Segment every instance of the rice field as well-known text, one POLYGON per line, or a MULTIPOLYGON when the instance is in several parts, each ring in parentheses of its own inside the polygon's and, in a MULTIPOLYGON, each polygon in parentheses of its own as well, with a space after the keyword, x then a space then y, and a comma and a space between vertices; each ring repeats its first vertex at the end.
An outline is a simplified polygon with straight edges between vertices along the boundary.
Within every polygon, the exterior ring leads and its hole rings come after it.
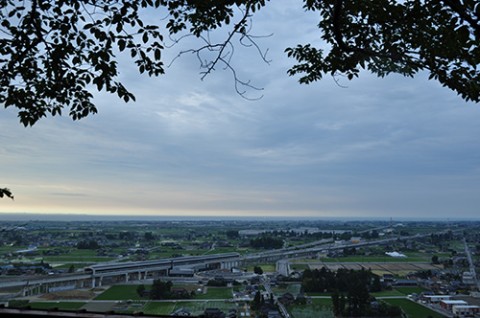
POLYGON ((407 314, 408 318, 423 318, 427 317, 438 318, 443 318, 446 317, 428 308, 407 299, 386 299, 382 300, 389 304, 394 305, 401 307, 403 311, 407 314))
POLYGON ((29 305, 32 309, 38 309, 45 310, 57 308, 59 310, 74 311, 78 310, 83 306, 86 304, 83 302, 60 302, 56 301, 58 302, 30 302, 29 305))
POLYGON ((140 300, 142 299, 139 295, 136 290, 139 285, 116 285, 111 287, 101 294, 94 299, 97 300, 140 300))
POLYGON ((369 269, 375 274, 382 276, 384 274, 391 274, 395 276, 404 276, 409 273, 418 271, 422 270, 435 269, 441 268, 440 267, 430 264, 427 262, 422 263, 414 262, 345 262, 321 262, 313 263, 309 264, 310 269, 321 269, 322 267, 326 267, 330 270, 335 271, 341 268, 348 269, 358 270, 363 269, 369 269))
POLYGON ((311 304, 301 305, 293 305, 288 308, 290 315, 294 318, 306 318, 315 317, 330 318, 334 318, 331 307, 332 307, 331 303, 331 299, 327 298, 318 298, 316 299, 311 299, 311 304))

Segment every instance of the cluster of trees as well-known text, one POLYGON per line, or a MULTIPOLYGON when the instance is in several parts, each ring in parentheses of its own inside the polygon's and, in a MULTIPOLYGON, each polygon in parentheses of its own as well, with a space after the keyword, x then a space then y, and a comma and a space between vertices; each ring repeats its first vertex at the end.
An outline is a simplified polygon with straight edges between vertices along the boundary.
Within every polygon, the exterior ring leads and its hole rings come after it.
POLYGON ((383 302, 379 302, 373 301, 373 299, 369 297, 364 297, 360 298, 347 295, 346 298, 344 294, 336 293, 332 294, 332 306, 335 317, 402 317, 402 312, 400 307, 387 304, 383 302))
POLYGON ((150 298, 153 299, 157 300, 164 299, 170 299, 171 297, 171 289, 173 285, 174 284, 170 281, 165 282, 159 279, 155 279, 157 280, 154 280, 150 291, 150 298))
POLYGON ((430 236, 430 243, 435 244, 440 244, 446 241, 450 241, 454 239, 454 236, 452 231, 447 231, 449 232, 436 234, 432 233, 430 236))
POLYGON ((373 274, 370 270, 364 270, 364 269, 356 271, 354 270, 340 269, 335 272, 323 267, 320 270, 316 269, 312 270, 308 269, 305 270, 302 277, 302 287, 305 292, 333 292, 337 291, 342 293, 349 292, 352 288, 360 292, 368 294, 369 291, 374 292, 380 291, 382 287, 378 275, 373 274))
POLYGON ((254 266, 254 269, 253 270, 255 274, 262 275, 263 273, 263 269, 259 266, 254 266))
POLYGON ((374 239, 379 238, 379 234, 377 230, 371 230, 373 231, 368 231, 361 234, 361 237, 365 239, 374 239))
POLYGON ((316 232, 309 232, 308 230, 302 231, 304 232, 289 230, 275 230, 270 232, 269 230, 268 235, 275 237, 280 237, 284 238, 289 237, 300 237, 304 238, 317 240, 330 238, 342 240, 348 240, 352 237, 352 233, 350 232, 337 233, 333 230, 330 232, 326 231, 316 232))
POLYGON ((274 237, 269 235, 262 235, 262 236, 250 240, 250 246, 254 248, 273 249, 277 249, 282 248, 284 243, 283 239, 274 237))
POLYGON ((257 291, 252 302, 250 304, 250 308, 253 310, 257 310, 261 308, 261 307, 265 305, 265 300, 263 295, 262 295, 260 291, 257 291))
POLYGON ((146 241, 150 242, 155 240, 156 238, 153 232, 149 231, 144 233, 142 238, 141 232, 129 231, 122 231, 118 233, 105 233, 105 238, 111 240, 121 240, 130 241, 134 240, 143 239, 146 241))
MULTIPOLYGON (((187 299, 191 298, 194 294, 194 292, 190 293, 187 290, 183 289, 176 290, 172 290, 173 284, 171 281, 163 281, 159 279, 155 279, 153 282, 151 287, 148 293, 150 299, 154 300, 171 299, 187 299)), ((137 288, 137 293, 143 298, 147 292, 147 291, 144 285, 139 285, 137 288)))
POLYGON ((122 231, 118 233, 118 239, 123 240, 131 240, 136 239, 137 235, 137 233, 130 231, 122 231))
POLYGON ((97 241, 93 240, 82 240, 77 243, 77 248, 80 249, 93 249, 95 250, 100 248, 100 246, 97 241))
POLYGON ((354 270, 340 269, 335 272, 327 269, 324 267, 319 270, 314 270, 306 269, 303 274, 302 281, 302 287, 305 292, 332 292, 332 305, 335 316, 340 317, 361 317, 365 316, 374 317, 401 317, 401 312, 400 308, 377 302, 370 296, 370 292, 374 292, 381 291, 382 286, 378 275, 373 274, 370 270, 354 270))
POLYGON ((240 237, 239 235, 239 231, 237 230, 227 230, 226 233, 226 237, 229 239, 236 239, 240 237))
POLYGON ((155 240, 155 235, 151 232, 145 232, 144 235, 144 239, 147 241, 151 241, 155 240))
POLYGON ((345 256, 349 256, 356 255, 357 253, 357 251, 355 247, 350 247, 352 248, 345 247, 343 250, 343 255, 345 256))
POLYGON ((223 287, 227 286, 227 281, 224 279, 220 277, 212 279, 211 279, 207 282, 207 286, 216 287, 223 287))

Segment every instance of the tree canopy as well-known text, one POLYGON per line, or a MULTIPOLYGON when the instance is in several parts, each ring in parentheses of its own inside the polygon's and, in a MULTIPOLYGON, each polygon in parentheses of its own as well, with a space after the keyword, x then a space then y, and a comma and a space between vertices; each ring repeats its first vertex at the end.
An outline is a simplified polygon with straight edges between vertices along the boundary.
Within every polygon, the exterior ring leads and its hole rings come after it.
MULTIPOLYGON (((92 88, 114 94, 126 102, 136 99, 119 79, 118 66, 118 54, 126 53, 137 66, 140 73, 156 76, 165 73, 162 52, 165 48, 165 39, 175 34, 194 36, 204 40, 204 45, 190 50, 198 55, 207 50, 216 54, 209 60, 200 59, 203 77, 212 72, 217 64, 223 64, 234 73, 236 92, 244 93, 237 85, 253 87, 237 78, 229 63, 231 56, 226 52, 236 36, 242 44, 246 40, 265 58, 260 47, 250 35, 250 27, 258 10, 268 10, 265 0, 135 0, 131 1, 109 0, 34 0, 26 1, 0 0, 0 101, 4 106, 17 108, 20 121, 26 126, 32 125, 44 116, 61 114, 66 108, 70 117, 76 120, 98 111, 93 102, 92 88), (206 34, 219 28, 228 28, 224 42, 212 43, 206 34), (155 8, 169 15, 165 19, 159 15, 156 23, 146 24, 145 14, 155 8)), ((430 77, 456 92, 465 100, 480 101, 480 74, 477 66, 480 62, 480 4, 475 0, 388 0, 366 1, 328 0, 304 0, 297 3, 307 10, 319 12, 318 32, 325 44, 322 50, 310 43, 301 43, 284 51, 297 62, 288 70, 288 75, 300 75, 299 82, 308 84, 321 79, 324 75, 343 76, 352 79, 359 76, 362 68, 382 77, 394 72, 411 77, 420 71, 428 72, 430 77)))

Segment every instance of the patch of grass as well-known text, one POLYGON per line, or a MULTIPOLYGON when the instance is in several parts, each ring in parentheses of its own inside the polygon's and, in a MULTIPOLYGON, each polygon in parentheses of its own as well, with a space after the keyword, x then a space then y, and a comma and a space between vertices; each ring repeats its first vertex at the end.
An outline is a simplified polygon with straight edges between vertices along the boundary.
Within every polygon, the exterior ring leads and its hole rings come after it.
POLYGON ((85 303, 83 302, 32 302, 28 304, 30 305, 32 309, 41 309, 45 310, 57 308, 58 310, 73 311, 79 310, 85 303))
POLYGON ((401 293, 405 295, 413 294, 414 293, 419 294, 426 290, 425 289, 421 287, 397 287, 396 290, 401 293))
POLYGON ((300 292, 301 288, 301 284, 288 284, 286 290, 288 292, 295 296, 300 292))
POLYGON ((393 263, 416 262, 428 262, 432 259, 428 255, 418 254, 411 254, 406 257, 391 257, 387 255, 383 256, 353 256, 334 258, 322 258, 321 260, 326 263, 329 262, 354 262, 361 263, 365 262, 384 263, 395 262, 393 263))
POLYGON ((56 263, 77 262, 81 262, 90 264, 92 263, 103 262, 107 262, 115 259, 110 257, 90 256, 76 256, 62 255, 60 256, 48 256, 43 258, 44 261, 48 263, 56 263))
POLYGON ((224 253, 237 252, 237 248, 235 247, 217 247, 213 250, 208 251, 204 254, 207 255, 213 254, 224 253))
POLYGON ((293 305, 288 308, 290 315, 294 318, 306 318, 317 317, 334 318, 331 307, 332 308, 331 299, 327 298, 325 299, 312 299, 311 304, 301 305, 293 305))
POLYGON ((94 299, 97 300, 143 300, 138 294, 136 290, 139 285, 117 285, 111 287, 101 294, 94 299))
POLYGON ((73 265, 75 271, 83 268, 86 267, 92 263, 65 263, 60 265, 52 266, 56 269, 66 269, 66 270, 70 269, 70 266, 73 265))
POLYGON ((261 267, 264 272, 272 272, 276 271, 276 265, 274 264, 259 264, 257 265, 251 265, 247 267, 247 270, 251 272, 255 271, 254 270, 254 267, 257 266, 261 267))
POLYGON ((331 298, 314 298, 316 299, 311 299, 312 304, 318 306, 326 306, 331 307, 332 305, 332 303, 331 298))
POLYGON ((407 299, 384 299, 383 301, 389 304, 394 305, 401 307, 403 311, 407 314, 408 318, 424 318, 430 316, 434 318, 443 318, 446 317, 434 311, 419 304, 414 302, 407 299))
POLYGON ((311 296, 331 296, 332 293, 326 292, 309 292, 307 293, 306 294, 306 295, 311 296))
POLYGON ((217 308, 225 312, 232 308, 236 308, 236 304, 234 303, 229 303, 222 301, 202 301, 198 302, 177 302, 174 310, 178 309, 179 308, 183 308, 188 309, 191 313, 192 315, 197 316, 203 313, 206 308, 217 308))
POLYGON ((397 290, 393 289, 394 290, 386 290, 384 291, 371 293, 372 296, 377 297, 395 296, 402 296, 406 295, 402 293, 397 290))
MULTIPOLYGON (((174 310, 176 306, 176 304, 171 302, 156 302, 152 301, 152 302, 147 303, 144 308, 144 313, 148 315, 170 315, 174 310)), ((181 306, 181 304, 178 305, 181 306)))
POLYGON ((95 250, 81 249, 72 249, 69 251, 65 251, 68 253, 55 256, 46 256, 43 258, 45 262, 54 263, 82 262, 85 263, 104 262, 109 261, 115 259, 111 257, 97 256, 97 252, 95 250))

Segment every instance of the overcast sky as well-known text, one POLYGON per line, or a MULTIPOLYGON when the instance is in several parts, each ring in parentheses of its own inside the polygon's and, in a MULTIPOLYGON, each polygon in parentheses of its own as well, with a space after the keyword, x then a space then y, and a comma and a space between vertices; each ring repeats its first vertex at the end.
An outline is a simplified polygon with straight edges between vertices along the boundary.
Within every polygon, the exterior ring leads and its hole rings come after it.
MULTIPOLYGON (((220 68, 201 82, 196 57, 187 54, 173 63, 164 76, 153 78, 138 75, 132 63, 122 63, 121 76, 125 84, 137 97, 137 102, 125 104, 113 96, 96 94, 97 115, 75 122, 66 117, 43 119, 31 129, 18 124, 15 109, 2 110, 0 117, 0 186, 7 186, 15 193, 15 201, 4 199, 0 201, 0 212, 127 214, 131 215, 254 216, 368 217, 467 218, 478 217, 480 204, 480 105, 467 103, 423 74, 412 79, 394 75, 381 80, 365 72, 353 82, 340 78, 341 88, 330 76, 308 86, 297 84, 298 78, 287 77, 286 70, 295 63, 282 53, 286 47, 309 42, 321 45, 316 16, 304 13, 295 0, 291 5, 270 4, 254 18, 253 34, 263 35, 274 33, 271 37, 257 40, 260 46, 269 50, 270 65, 265 64, 254 50, 237 48, 232 63, 240 77, 264 88, 262 92, 251 92, 250 97, 263 96, 259 101, 248 101, 236 94, 231 73, 220 68)), ((183 45, 168 49, 164 54, 167 64, 180 51, 191 44, 188 39, 183 45)))

